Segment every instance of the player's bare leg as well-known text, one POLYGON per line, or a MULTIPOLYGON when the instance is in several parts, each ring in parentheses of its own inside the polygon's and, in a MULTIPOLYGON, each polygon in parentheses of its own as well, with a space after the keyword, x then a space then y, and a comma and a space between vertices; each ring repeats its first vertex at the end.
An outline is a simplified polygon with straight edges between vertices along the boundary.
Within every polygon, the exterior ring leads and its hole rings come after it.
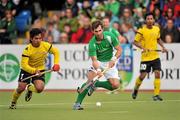
POLYGON ((32 93, 34 92, 37 93, 41 93, 43 91, 44 87, 44 82, 41 80, 36 80, 35 79, 34 84, 29 84, 27 88, 27 91, 25 96, 25 100, 26 102, 30 101, 32 97, 32 93))

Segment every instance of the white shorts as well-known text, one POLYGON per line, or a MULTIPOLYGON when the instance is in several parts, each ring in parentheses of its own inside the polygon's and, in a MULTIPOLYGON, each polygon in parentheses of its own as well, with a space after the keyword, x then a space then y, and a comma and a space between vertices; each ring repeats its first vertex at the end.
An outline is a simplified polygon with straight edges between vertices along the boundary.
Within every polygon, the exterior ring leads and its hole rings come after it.
MULTIPOLYGON (((104 73, 104 77, 107 79, 112 78, 120 79, 117 68, 116 67, 117 61, 116 64, 111 68, 104 73)), ((106 68, 108 67, 109 62, 102 62, 98 61, 100 66, 100 68, 102 71, 106 68)), ((95 68, 92 66, 89 68, 89 71, 93 71, 96 72, 95 68)))

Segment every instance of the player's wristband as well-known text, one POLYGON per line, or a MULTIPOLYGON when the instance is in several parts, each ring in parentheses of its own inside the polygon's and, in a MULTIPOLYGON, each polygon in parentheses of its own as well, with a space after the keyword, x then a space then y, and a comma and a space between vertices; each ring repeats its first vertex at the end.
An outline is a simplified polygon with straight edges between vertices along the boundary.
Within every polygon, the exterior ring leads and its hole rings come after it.
POLYGON ((114 55, 111 59, 111 60, 116 61, 117 59, 116 55, 115 57, 114 55))

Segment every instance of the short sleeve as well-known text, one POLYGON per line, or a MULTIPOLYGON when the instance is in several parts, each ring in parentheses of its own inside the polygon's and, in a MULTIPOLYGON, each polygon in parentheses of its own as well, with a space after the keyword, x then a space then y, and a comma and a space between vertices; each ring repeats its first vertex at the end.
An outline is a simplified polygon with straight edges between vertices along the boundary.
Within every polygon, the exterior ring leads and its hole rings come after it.
POLYGON ((135 41, 139 42, 139 40, 140 42, 143 36, 142 28, 138 29, 138 31, 136 33, 135 37, 135 41))
POLYGON ((90 41, 89 44, 88 48, 88 52, 89 56, 97 56, 96 51, 96 44, 94 42, 90 41))

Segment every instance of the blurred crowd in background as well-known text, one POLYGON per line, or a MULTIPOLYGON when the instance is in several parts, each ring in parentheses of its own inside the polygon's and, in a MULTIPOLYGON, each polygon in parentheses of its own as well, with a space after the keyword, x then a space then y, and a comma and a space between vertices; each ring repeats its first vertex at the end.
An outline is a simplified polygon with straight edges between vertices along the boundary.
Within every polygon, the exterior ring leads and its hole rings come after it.
POLYGON ((58 0, 0 0, 0 44, 24 44, 29 42, 29 29, 36 27, 42 29, 43 35, 44 40, 54 44, 82 43, 88 43, 93 35, 91 31, 90 26, 91 22, 99 18, 105 25, 106 29, 113 29, 117 30, 120 34, 119 39, 121 43, 131 43, 134 41, 134 37, 138 28, 142 27, 145 23, 144 15, 149 12, 154 13, 155 19, 155 25, 159 26, 161 31, 161 39, 166 43, 180 43, 180 0, 98 0, 58 0))

